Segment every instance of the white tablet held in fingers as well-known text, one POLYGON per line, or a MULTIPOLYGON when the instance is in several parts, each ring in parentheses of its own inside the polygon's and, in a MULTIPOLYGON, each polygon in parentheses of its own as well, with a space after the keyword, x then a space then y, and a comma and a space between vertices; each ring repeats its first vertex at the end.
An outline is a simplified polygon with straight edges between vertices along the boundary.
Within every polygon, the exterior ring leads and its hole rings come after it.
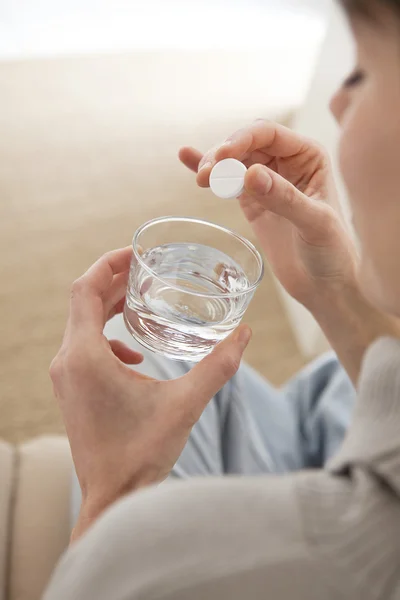
POLYGON ((232 158, 219 161, 212 170, 210 176, 210 188, 215 195, 223 199, 236 199, 241 195, 244 189, 245 176, 247 171, 247 169, 244 164, 237 160, 232 158))

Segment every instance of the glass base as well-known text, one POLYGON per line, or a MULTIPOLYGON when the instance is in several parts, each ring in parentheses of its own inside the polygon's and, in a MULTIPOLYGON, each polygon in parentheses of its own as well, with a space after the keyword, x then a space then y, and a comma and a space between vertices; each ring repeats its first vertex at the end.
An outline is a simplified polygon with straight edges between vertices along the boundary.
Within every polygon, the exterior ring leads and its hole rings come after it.
POLYGON ((124 321, 128 331, 137 342, 147 349, 169 359, 196 363, 200 361, 210 353, 218 343, 228 336, 232 330, 222 330, 216 335, 215 329, 207 327, 201 328, 197 326, 193 328, 189 325, 173 324, 168 323, 163 320, 142 316, 125 305, 124 314, 124 321))

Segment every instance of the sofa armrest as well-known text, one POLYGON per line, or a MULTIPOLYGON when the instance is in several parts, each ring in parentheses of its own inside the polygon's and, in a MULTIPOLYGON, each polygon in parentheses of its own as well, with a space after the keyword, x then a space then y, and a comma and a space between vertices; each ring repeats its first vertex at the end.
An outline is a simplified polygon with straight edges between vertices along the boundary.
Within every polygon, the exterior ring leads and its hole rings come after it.
POLYGON ((6 600, 9 554, 11 542, 11 532, 10 527, 12 511, 12 501, 14 490, 15 464, 15 449, 10 445, 0 441, 0 600, 6 600))
POLYGON ((37 600, 41 597, 53 570, 60 556, 68 545, 70 533, 70 494, 72 474, 72 462, 68 440, 62 437, 43 437, 24 444, 17 449, 18 461, 18 475, 16 480, 13 513, 9 582, 9 600, 37 600))

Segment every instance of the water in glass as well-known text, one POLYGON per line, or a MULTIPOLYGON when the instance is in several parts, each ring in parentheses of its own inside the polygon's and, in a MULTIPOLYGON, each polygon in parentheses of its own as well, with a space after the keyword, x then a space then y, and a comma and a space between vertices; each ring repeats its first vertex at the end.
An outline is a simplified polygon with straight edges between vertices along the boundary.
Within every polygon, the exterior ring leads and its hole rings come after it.
POLYGON ((133 336, 145 346, 171 358, 196 362, 209 353, 216 344, 227 336, 239 323, 253 296, 253 290, 246 294, 251 285, 242 268, 230 257, 221 251, 206 245, 190 243, 168 243, 145 251, 141 258, 141 263, 134 257, 129 280, 124 316, 127 327, 133 336))

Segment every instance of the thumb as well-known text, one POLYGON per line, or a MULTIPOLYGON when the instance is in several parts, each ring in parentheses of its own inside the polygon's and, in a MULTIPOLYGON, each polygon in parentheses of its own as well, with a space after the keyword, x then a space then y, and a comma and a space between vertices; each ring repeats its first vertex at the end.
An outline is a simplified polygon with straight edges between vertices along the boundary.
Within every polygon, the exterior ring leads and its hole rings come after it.
POLYGON ((243 354, 252 336, 252 330, 246 325, 242 325, 237 329, 227 338, 216 346, 212 353, 195 366, 184 378, 189 388, 187 396, 191 402, 196 402, 195 406, 188 406, 190 413, 194 415, 196 422, 200 417, 204 409, 213 396, 235 375, 239 368, 243 354))
POLYGON ((292 223, 299 231, 302 236, 307 242, 316 244, 326 242, 327 231, 335 217, 334 210, 328 205, 321 201, 309 197, 304 194, 288 181, 274 171, 261 165, 254 165, 247 171, 245 183, 245 193, 256 199, 259 204, 266 210, 283 217, 292 223))

